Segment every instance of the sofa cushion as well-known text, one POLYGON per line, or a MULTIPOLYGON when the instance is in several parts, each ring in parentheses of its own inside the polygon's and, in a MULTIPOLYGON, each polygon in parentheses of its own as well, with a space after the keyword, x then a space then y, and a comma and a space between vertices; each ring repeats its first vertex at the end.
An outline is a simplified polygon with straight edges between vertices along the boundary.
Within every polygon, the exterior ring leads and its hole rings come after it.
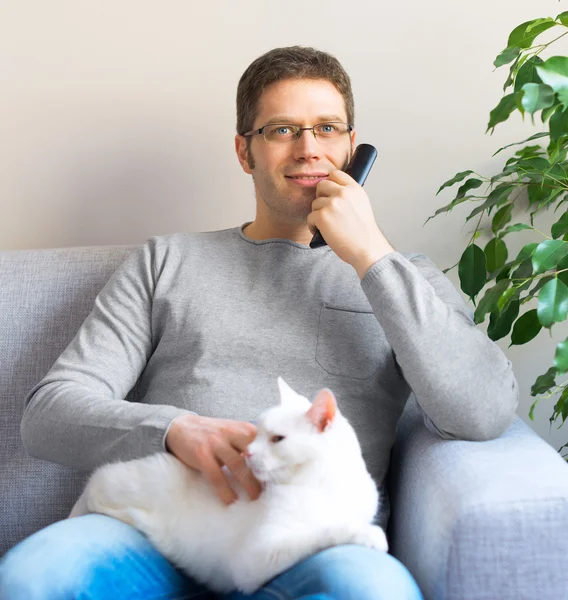
POLYGON ((8 251, 0 252, 0 411, 2 417, 0 442, 0 556, 26 536, 55 521, 66 517, 88 474, 26 456, 20 437, 20 423, 26 396, 32 387, 43 378, 56 359, 69 343, 91 310, 95 297, 117 267, 132 250, 132 246, 105 246, 39 250, 8 251))

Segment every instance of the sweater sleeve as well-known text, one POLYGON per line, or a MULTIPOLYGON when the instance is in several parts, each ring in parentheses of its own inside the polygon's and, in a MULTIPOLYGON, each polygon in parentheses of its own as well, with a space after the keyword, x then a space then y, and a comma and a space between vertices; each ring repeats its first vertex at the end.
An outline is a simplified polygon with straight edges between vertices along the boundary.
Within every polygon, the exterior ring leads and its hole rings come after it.
POLYGON ((155 237, 151 239, 131 253, 112 275, 95 300, 93 308, 73 339, 45 376, 28 394, 21 426, 21 435, 26 451, 32 456, 74 468, 90 470, 106 462, 136 458, 165 450, 165 437, 173 419, 187 411, 168 405, 148 405, 124 399, 145 367, 152 352, 152 300, 156 282, 155 237))
POLYGON ((518 402, 518 385, 510 362, 498 346, 474 323, 471 312, 450 280, 425 255, 411 255, 410 259, 397 252, 392 252, 375 263, 364 276, 361 285, 390 344, 402 373, 415 395, 429 429, 448 439, 485 440, 497 437, 507 429, 513 418, 518 402))

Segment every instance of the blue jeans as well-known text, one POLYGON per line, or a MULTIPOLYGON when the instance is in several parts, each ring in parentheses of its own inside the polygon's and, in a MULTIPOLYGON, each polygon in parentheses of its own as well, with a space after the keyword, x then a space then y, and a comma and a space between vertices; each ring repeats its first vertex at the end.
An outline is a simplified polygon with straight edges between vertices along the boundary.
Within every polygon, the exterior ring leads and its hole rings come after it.
POLYGON ((276 577, 254 595, 245 595, 237 592, 226 595, 216 595, 182 574, 151 545, 145 536, 132 527, 110 517, 101 515, 88 515, 55 523, 31 536, 10 550, 0 562, 0 600, 7 600, 135 600, 183 600, 187 599, 214 600, 331 600, 387 600, 422 600, 419 589, 406 568, 392 556, 382 552, 354 545, 337 546, 316 554, 276 577))

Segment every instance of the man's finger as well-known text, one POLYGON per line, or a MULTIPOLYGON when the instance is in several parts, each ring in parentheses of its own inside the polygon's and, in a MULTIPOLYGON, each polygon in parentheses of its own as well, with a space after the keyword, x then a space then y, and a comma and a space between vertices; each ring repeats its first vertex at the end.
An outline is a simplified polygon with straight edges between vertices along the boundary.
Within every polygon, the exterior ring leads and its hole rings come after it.
POLYGON ((241 484, 251 499, 255 500, 260 496, 262 489, 260 482, 256 478, 250 469, 241 453, 237 449, 229 447, 225 447, 217 449, 217 456, 222 461, 241 484))
POLYGON ((257 432, 256 426, 248 422, 243 421, 238 423, 238 427, 232 427, 227 433, 227 443, 240 451, 238 452, 244 452, 249 444, 256 438, 257 432))
POLYGON ((322 180, 317 184, 316 189, 316 193, 318 197, 329 196, 335 195, 341 187, 338 183, 328 180, 322 180))
POLYGON ((321 197, 319 196, 312 202, 311 207, 312 211, 316 211, 321 209, 329 205, 330 197, 326 196, 321 197))
POLYGON ((213 488, 221 500, 225 505, 229 505, 237 499, 237 495, 231 487, 221 467, 212 455, 202 459, 201 471, 203 475, 213 488))
POLYGON ((336 183, 342 185, 347 185, 351 184, 355 181, 350 175, 343 171, 339 169, 335 169, 329 173, 327 181, 336 183))

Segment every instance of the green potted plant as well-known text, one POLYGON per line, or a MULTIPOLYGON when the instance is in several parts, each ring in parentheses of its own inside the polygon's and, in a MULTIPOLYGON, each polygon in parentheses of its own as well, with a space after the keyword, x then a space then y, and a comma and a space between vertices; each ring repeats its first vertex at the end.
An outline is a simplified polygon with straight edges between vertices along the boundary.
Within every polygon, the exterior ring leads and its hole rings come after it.
MULTIPOLYGON (((509 35, 507 46, 494 61, 495 68, 509 65, 503 97, 491 112, 487 129, 491 132, 514 113, 529 114, 534 126, 536 114, 542 130, 521 142, 515 142, 497 150, 494 156, 506 151, 510 154, 499 173, 487 178, 469 169, 459 173, 442 185, 438 191, 460 184, 454 199, 426 221, 465 202, 478 204, 466 218, 466 222, 477 217, 475 229, 458 263, 444 272, 457 266, 461 288, 475 305, 474 320, 479 325, 489 316, 487 334, 494 341, 510 335, 510 346, 529 343, 540 331, 568 319, 568 210, 564 205, 568 200, 568 56, 550 56, 549 47, 568 34, 568 11, 555 17, 538 18, 519 25, 509 35), (541 211, 551 209, 559 215, 548 233, 534 228, 534 216, 541 211), (524 245, 514 258, 509 256, 510 242, 519 231, 530 231, 534 241, 524 245), (528 201, 524 214, 529 222, 511 223, 513 209, 523 195, 528 201), (475 242, 484 231, 491 237, 483 248, 475 242), (545 32, 550 40, 546 43, 536 43, 545 32), (484 230, 481 226, 484 215, 489 226, 484 230)), ((531 420, 536 405, 543 397, 556 400, 549 422, 561 425, 568 419, 568 338, 556 345, 551 367, 533 383, 530 394, 536 397, 528 413, 531 420)), ((568 447, 567 442, 558 451, 568 447)))

